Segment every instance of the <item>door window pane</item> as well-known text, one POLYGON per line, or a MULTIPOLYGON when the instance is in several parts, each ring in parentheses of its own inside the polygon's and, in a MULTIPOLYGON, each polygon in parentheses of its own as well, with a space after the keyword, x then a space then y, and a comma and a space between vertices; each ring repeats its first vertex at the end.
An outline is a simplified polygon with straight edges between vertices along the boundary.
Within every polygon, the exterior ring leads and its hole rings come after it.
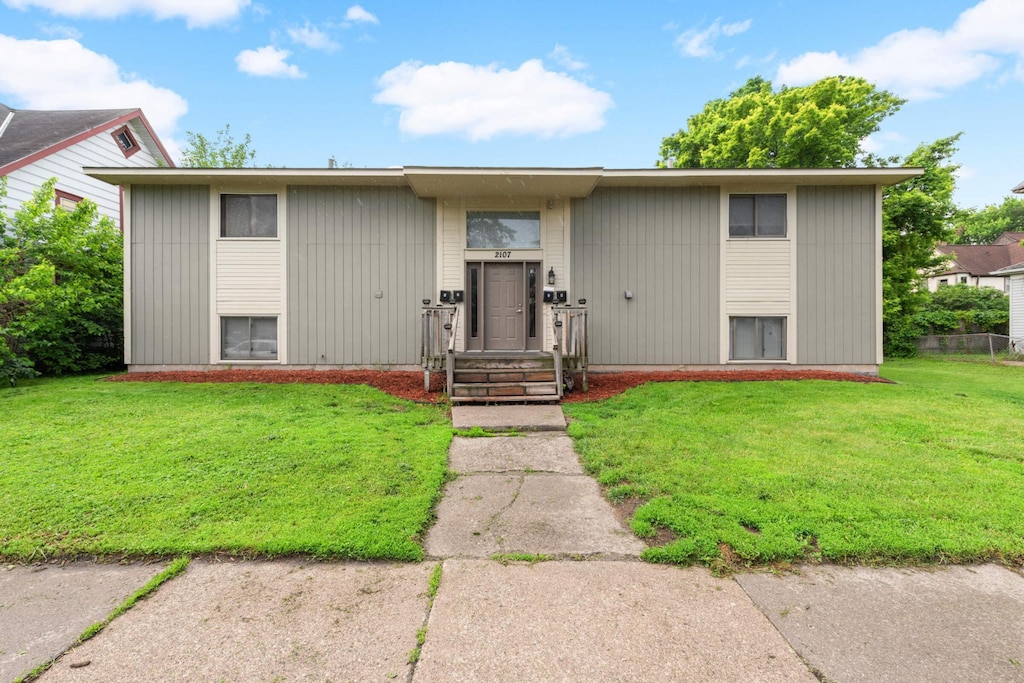
POLYGON ((522 249, 540 249, 540 212, 526 212, 506 211, 502 212, 490 211, 468 211, 467 216, 467 248, 522 249))

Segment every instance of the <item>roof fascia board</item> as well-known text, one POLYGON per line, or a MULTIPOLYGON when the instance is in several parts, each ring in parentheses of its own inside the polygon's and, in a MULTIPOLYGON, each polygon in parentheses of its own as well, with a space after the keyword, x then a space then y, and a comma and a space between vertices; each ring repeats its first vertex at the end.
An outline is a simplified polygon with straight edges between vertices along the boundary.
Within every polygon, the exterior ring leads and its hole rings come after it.
POLYGON ((114 118, 45 148, 0 167, 0 176, 4 176, 21 168, 100 133, 112 127, 123 125, 141 115, 141 110, 137 109, 133 111, 114 118))
POLYGON ((140 108, 137 113, 139 119, 156 145, 166 164, 173 168, 177 166, 174 161, 155 132, 142 110, 140 108))
POLYGON ((191 184, 270 183, 325 185, 370 185, 403 186, 408 184, 402 169, 352 169, 212 168, 194 168, 186 167, 164 168, 86 167, 84 171, 86 175, 115 185, 148 184, 187 185, 191 184))

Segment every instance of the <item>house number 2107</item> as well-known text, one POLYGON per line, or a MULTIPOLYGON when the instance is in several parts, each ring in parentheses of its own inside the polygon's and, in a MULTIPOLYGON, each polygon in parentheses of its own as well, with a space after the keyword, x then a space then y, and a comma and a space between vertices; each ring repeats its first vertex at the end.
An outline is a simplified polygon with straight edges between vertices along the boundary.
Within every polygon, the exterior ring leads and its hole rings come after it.
POLYGON ((495 251, 494 258, 511 258, 511 251, 495 251))

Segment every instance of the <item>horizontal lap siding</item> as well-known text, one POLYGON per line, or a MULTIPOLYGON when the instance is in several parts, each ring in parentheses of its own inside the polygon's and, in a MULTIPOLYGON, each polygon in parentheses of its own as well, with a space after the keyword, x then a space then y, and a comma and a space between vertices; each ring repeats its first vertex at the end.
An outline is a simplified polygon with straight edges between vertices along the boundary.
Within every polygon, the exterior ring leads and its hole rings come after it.
POLYGON ((1010 277, 1010 283, 1009 287, 1010 291, 1010 336, 1016 339, 1024 339, 1024 275, 1015 275, 1010 277))
POLYGON ((217 244, 217 312, 221 315, 277 315, 281 313, 282 303, 281 287, 282 273, 281 245, 278 240, 222 240, 217 244))
POLYGON ((436 208, 433 200, 421 200, 406 188, 371 188, 289 187, 287 205, 287 285, 289 364, 359 365, 418 364, 421 299, 433 298, 436 274, 436 208))
POLYGON ((726 241, 726 304, 728 315, 788 315, 791 309, 791 245, 788 240, 734 239, 726 241))
POLYGON ((572 297, 588 299, 591 362, 595 364, 718 364, 719 314, 719 192, 717 188, 610 188, 595 190, 589 198, 573 201, 571 219, 572 297), (633 291, 633 300, 624 299, 625 289, 633 291))
POLYGON ((799 229, 797 235, 797 359, 802 364, 874 364, 876 348, 876 278, 880 264, 876 262, 875 188, 869 187, 802 187, 797 190, 797 212, 799 229))
POLYGON ((207 186, 133 186, 131 196, 131 317, 132 363, 139 365, 162 364, 205 364, 209 362, 209 192, 207 186))

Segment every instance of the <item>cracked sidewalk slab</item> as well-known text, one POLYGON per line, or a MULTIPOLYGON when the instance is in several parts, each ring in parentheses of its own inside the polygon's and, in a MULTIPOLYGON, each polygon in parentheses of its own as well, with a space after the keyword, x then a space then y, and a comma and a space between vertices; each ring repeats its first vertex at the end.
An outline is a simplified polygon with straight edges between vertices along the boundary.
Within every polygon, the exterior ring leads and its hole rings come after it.
POLYGON ((570 438, 562 434, 538 433, 525 436, 511 437, 505 436, 468 438, 464 437, 454 437, 449 450, 449 468, 460 473, 496 472, 500 473, 533 471, 569 474, 583 474, 582 469, 570 438))
POLYGON ((0 564, 0 680, 9 681, 21 677, 57 656, 73 644, 88 627, 107 618, 109 614, 129 596, 166 568, 167 562, 141 563, 121 565, 81 561, 62 564, 18 565, 0 564))
POLYGON ((706 569, 656 566, 633 561, 560 561, 507 565, 481 560, 445 560, 441 586, 429 618, 428 633, 415 674, 416 683, 443 681, 540 681, 563 680, 596 681, 744 681, 817 683, 815 678, 772 625, 733 580, 712 577, 706 569))
POLYGON ((598 484, 587 476, 512 473, 463 476, 447 484, 444 495, 436 510, 437 520, 427 536, 425 550, 430 557, 471 557, 486 558, 498 553, 520 553, 558 555, 588 555, 639 556, 645 546, 618 522, 609 503, 603 499, 598 484))
POLYGON ((989 565, 924 568, 880 568, 825 566, 801 566, 798 574, 779 576, 761 573, 736 575, 736 580, 797 651, 829 681, 975 681, 1024 683, 1024 578, 1002 566, 989 565))
POLYGON ((194 559, 187 570, 115 620, 97 636, 69 652, 38 680, 42 683, 70 681, 323 680, 326 672, 335 680, 408 680, 412 670, 408 658, 428 611, 427 585, 435 563, 408 565, 303 562, 296 560, 219 562, 194 559))

